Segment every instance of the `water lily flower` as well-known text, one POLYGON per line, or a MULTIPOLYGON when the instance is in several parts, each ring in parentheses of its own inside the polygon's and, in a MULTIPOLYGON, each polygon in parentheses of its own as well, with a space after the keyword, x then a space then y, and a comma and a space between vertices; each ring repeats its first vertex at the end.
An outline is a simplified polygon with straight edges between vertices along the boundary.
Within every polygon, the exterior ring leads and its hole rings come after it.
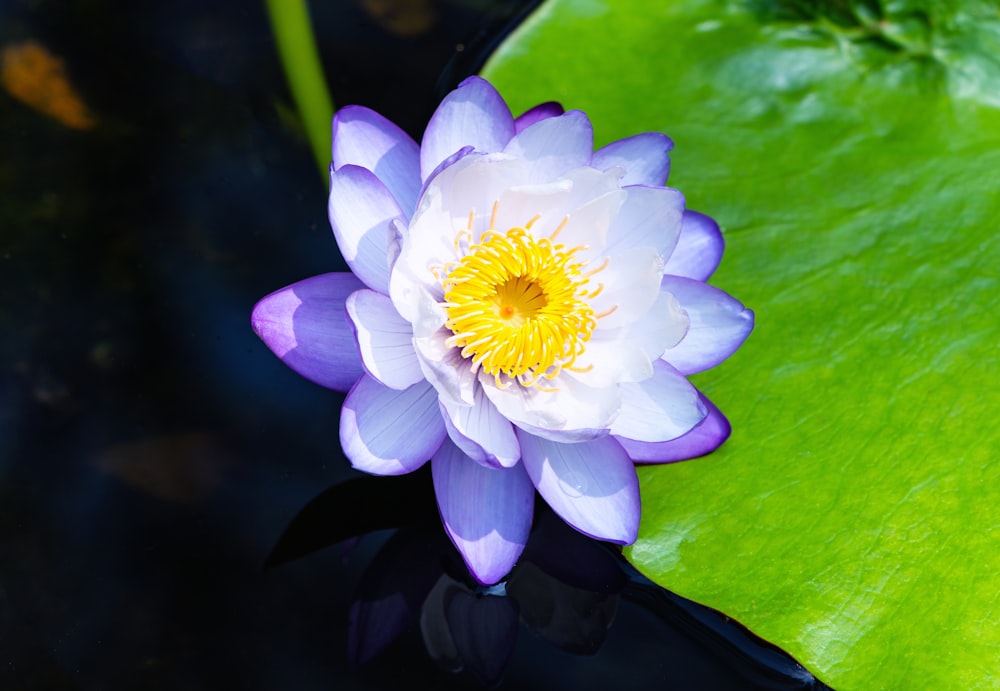
POLYGON ((370 474, 407 474, 430 460, 436 498, 445 530, 479 583, 492 584, 504 578, 523 550, 531 524, 536 490, 563 520, 587 536, 629 545, 637 538, 641 504, 635 464, 671 462, 710 453, 729 436, 724 415, 686 379, 728 358, 751 332, 754 314, 735 299, 705 282, 720 261, 724 240, 712 218, 686 209, 683 194, 666 186, 672 141, 658 132, 639 134, 594 150, 592 125, 585 114, 547 102, 515 118, 498 92, 487 81, 473 76, 445 97, 432 117, 419 145, 398 127, 370 109, 346 106, 334 117, 329 215, 335 238, 352 273, 330 273, 306 279, 263 298, 252 312, 253 329, 288 366, 314 382, 347 393, 340 420, 340 441, 353 466, 370 474))

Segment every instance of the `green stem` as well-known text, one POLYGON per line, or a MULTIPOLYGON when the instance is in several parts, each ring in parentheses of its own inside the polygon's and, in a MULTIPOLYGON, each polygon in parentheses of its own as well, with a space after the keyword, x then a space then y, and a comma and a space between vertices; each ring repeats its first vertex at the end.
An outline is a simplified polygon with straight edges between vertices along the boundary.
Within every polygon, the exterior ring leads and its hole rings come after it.
POLYGON ((327 86, 312 29, 306 0, 266 0, 277 47, 290 89, 322 176, 327 181, 331 154, 331 124, 334 108, 327 86))

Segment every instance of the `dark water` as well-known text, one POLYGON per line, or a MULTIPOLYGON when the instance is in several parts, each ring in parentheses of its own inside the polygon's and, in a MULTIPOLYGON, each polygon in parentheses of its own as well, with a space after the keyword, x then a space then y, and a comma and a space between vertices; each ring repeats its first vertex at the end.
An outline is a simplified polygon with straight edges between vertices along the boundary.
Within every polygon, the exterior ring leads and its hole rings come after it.
MULTIPOLYGON (((31 45, 63 63, 72 92, 50 116, 0 91, 0 600, 0 689, 369 689, 430 688, 591 689, 822 688, 805 670, 734 623, 648 583, 612 550, 569 531, 543 511, 523 562, 501 592, 471 589, 437 522, 425 476, 373 481, 350 470, 338 447, 337 422, 342 396, 308 383, 285 368, 254 336, 247 321, 253 302, 271 290, 316 273, 344 269, 326 221, 325 190, 305 141, 287 116, 290 104, 261 2, 1 1, 0 48, 31 45)), ((491 45, 529 3, 479 0, 313 2, 315 23, 335 102, 371 105, 418 136, 441 94, 477 68, 491 45)))

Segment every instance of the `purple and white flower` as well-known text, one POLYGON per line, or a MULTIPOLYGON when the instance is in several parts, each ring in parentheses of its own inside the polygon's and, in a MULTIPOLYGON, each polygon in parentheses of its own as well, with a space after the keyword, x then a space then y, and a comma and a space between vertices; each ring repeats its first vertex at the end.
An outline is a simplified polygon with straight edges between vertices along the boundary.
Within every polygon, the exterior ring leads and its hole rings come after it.
POLYGON ((501 580, 520 556, 531 526, 535 490, 569 524, 586 535, 625 545, 636 540, 641 509, 635 463, 661 463, 696 457, 712 451, 730 435, 727 419, 685 377, 721 363, 741 345, 753 327, 753 313, 726 293, 705 283, 720 261, 724 243, 717 224, 707 216, 686 209, 682 193, 665 186, 672 142, 660 133, 643 133, 594 150, 592 126, 585 114, 548 102, 514 118, 498 92, 487 81, 473 76, 444 98, 418 144, 394 124, 363 106, 342 108, 334 118, 329 215, 338 245, 353 273, 330 273, 306 279, 263 298, 253 310, 253 329, 288 366, 314 382, 347 393, 340 421, 342 447, 356 469, 383 476, 411 472, 430 460, 438 508, 446 530, 475 578, 485 585, 501 580))

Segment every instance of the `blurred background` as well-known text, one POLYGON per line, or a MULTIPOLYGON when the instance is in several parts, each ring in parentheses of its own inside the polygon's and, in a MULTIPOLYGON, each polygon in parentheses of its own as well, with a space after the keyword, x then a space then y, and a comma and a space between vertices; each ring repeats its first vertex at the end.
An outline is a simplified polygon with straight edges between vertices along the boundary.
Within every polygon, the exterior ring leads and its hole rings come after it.
MULTIPOLYGON (((482 638, 483 650, 428 654, 428 622, 368 627, 385 651, 360 665, 357 620, 359 591, 423 583, 420 568, 399 560, 369 572, 377 555, 398 555, 386 526, 359 509, 362 495, 321 494, 356 476, 338 448, 337 421, 342 395, 315 386, 286 369, 251 332, 248 315, 255 301, 276 288, 317 273, 344 269, 327 222, 325 190, 288 95, 262 2, 0 0, 0 544, 0 689, 275 689, 478 688, 499 683, 508 688, 817 688, 808 673, 731 622, 670 597, 597 547, 600 574, 572 610, 604 613, 581 651, 543 640, 522 596, 514 610, 514 633, 482 638), (301 516, 287 562, 269 569, 263 565, 295 516, 301 516), (380 529, 359 541, 302 554, 341 535, 323 533, 333 523, 344 533, 380 529), (299 514, 317 496, 318 512, 299 514)), ((418 137, 441 96, 479 68, 493 47, 538 3, 527 0, 330 0, 311 4, 313 22, 334 102, 367 104, 418 137)), ((418 479, 398 496, 414 505, 417 553, 437 555, 431 582, 444 572, 469 602, 496 601, 470 589, 441 546, 431 493, 418 479)), ((472 621, 510 622, 509 614, 472 610, 472 621)))

